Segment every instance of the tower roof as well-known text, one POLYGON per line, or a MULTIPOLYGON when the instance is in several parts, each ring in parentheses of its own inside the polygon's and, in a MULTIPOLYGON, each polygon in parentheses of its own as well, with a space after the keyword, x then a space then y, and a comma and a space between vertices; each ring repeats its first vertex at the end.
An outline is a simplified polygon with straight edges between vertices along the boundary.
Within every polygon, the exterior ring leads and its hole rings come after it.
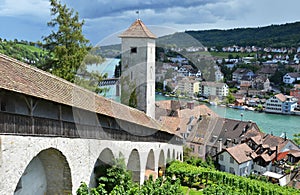
POLYGON ((120 33, 119 37, 124 38, 150 38, 154 39, 157 38, 146 26, 140 19, 137 19, 128 29, 121 34, 120 33))

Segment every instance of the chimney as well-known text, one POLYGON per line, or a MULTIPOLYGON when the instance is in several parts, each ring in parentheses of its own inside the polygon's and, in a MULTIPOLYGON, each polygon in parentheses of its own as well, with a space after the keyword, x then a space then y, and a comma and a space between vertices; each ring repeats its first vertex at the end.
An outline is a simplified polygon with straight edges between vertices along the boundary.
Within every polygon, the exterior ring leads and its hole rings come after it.
POLYGON ((171 110, 174 111, 178 111, 176 110, 180 109, 180 102, 177 100, 171 100, 171 110))
POLYGON ((194 102, 187 102, 187 107, 192 110, 194 109, 194 102))
POLYGON ((278 155, 278 146, 276 146, 276 150, 275 153, 276 151, 275 157, 276 162, 277 161, 278 155))
POLYGON ((222 138, 220 138, 219 141, 219 152, 223 151, 222 150, 222 138))

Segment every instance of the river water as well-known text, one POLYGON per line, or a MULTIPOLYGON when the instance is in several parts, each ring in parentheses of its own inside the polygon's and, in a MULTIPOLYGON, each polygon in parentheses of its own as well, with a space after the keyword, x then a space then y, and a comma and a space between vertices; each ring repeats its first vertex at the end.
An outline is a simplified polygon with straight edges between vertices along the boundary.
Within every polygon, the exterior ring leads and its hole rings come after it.
MULTIPOLYGON (((230 118, 232 119, 249 121, 250 120, 256 123, 263 132, 268 133, 272 133, 276 136, 282 136, 285 131, 288 138, 292 139, 294 134, 300 133, 300 116, 286 115, 272 114, 261 112, 262 113, 251 111, 240 110, 224 107, 207 105, 215 112, 222 117, 226 118, 230 118)), ((113 77, 115 65, 119 63, 120 59, 106 59, 105 63, 98 65, 93 65, 86 67, 90 71, 97 71, 101 73, 108 73, 108 79, 113 77)), ((119 97, 115 97, 115 86, 111 86, 109 91, 105 95, 106 97, 114 100, 119 102, 119 97)), ((176 98, 167 97, 160 95, 156 95, 156 101, 174 99, 176 98)))

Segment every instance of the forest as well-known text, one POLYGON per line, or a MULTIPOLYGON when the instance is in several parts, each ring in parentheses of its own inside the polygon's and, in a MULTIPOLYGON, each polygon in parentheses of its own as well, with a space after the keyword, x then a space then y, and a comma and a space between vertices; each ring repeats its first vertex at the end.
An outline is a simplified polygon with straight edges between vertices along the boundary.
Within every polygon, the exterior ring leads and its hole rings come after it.
POLYGON ((234 45, 245 46, 272 47, 298 47, 300 44, 300 22, 293 23, 289 23, 278 25, 272 25, 263 27, 249 28, 239 28, 224 30, 212 29, 214 30, 207 30, 191 31, 179 32, 174 34, 161 37, 158 40, 159 44, 164 45, 175 45, 178 47, 185 47, 198 46, 201 44, 208 47, 219 46, 230 46, 234 45))

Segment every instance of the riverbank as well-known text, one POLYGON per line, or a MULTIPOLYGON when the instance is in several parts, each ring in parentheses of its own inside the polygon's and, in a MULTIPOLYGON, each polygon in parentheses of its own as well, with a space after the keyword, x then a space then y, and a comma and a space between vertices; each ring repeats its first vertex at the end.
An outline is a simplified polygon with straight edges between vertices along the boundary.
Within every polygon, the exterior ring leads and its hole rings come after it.
MULTIPOLYGON (((300 132, 300 117, 295 115, 290 115, 274 114, 262 112, 245 110, 242 110, 231 108, 224 106, 211 105, 208 103, 202 103, 207 105, 211 109, 215 112, 221 117, 233 119, 238 120, 252 121, 256 123, 263 132, 275 135, 276 136, 283 136, 285 132, 289 139, 293 139, 293 135, 300 132)), ((169 100, 178 100, 178 98, 174 97, 166 97, 162 95, 156 94, 156 101, 169 100)), ((188 101, 188 99, 179 99, 179 100, 188 101)))

